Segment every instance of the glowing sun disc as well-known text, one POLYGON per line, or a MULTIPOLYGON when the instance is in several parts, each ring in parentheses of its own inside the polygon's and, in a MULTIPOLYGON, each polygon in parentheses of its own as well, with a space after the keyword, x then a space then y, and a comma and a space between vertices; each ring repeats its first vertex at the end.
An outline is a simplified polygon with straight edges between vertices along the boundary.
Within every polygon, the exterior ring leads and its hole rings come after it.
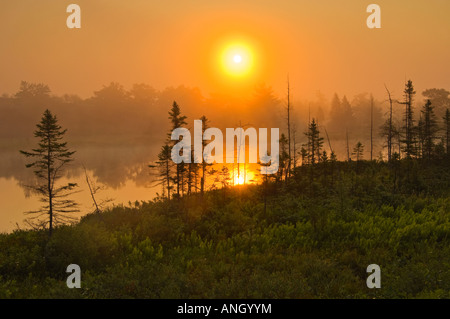
POLYGON ((221 58, 222 68, 225 73, 231 76, 236 77, 242 77, 248 75, 252 69, 253 65, 253 53, 249 46, 245 45, 241 43, 236 43, 228 46, 223 50, 221 58))

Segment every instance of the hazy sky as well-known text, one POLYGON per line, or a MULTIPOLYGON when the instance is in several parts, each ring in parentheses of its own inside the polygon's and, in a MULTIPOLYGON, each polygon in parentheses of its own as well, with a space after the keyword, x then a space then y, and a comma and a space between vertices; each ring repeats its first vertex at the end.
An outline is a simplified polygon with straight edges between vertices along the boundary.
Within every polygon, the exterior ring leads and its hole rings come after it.
POLYGON ((419 93, 426 88, 436 87, 450 89, 450 1, 446 0, 381 0, 373 1, 381 6, 382 29, 368 29, 366 8, 372 1, 350 0, 226 0, 170 0, 160 1, 138 0, 83 0, 65 1, 43 0, 1 0, 0 5, 0 94, 16 92, 21 80, 47 83, 55 94, 72 93, 85 97, 112 81, 121 82, 127 89, 134 83, 145 82, 159 89, 169 86, 198 86, 204 94, 249 88, 258 82, 263 82, 273 87, 277 93, 284 94, 287 74, 289 74, 295 97, 313 97, 318 90, 328 95, 337 92, 351 96, 360 92, 371 92, 381 97, 384 93, 384 82, 400 96, 405 78, 412 78, 419 93), (220 55, 226 45, 234 41, 246 44, 254 58, 253 68, 246 77, 236 79, 226 74, 220 67, 220 55), (82 28, 75 30, 66 28, 66 8, 71 2, 81 6, 82 28))

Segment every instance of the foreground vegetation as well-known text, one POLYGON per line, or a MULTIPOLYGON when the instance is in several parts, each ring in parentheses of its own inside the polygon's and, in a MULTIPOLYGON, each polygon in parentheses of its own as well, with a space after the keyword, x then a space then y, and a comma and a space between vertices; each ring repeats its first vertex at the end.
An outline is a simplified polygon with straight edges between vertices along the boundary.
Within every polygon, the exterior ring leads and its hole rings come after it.
POLYGON ((0 235, 0 298, 450 298, 450 179, 449 160, 425 162, 406 160, 392 163, 361 161, 357 163, 337 162, 332 169, 328 163, 298 167, 290 179, 261 185, 249 185, 206 192, 169 200, 160 198, 153 201, 112 208, 104 212, 88 215, 77 224, 57 227, 50 239, 47 231, 30 231, 22 230, 0 235), (66 267, 74 263, 80 265, 82 273, 82 289, 68 289, 66 285, 66 267), (380 265, 382 289, 368 289, 366 285, 366 267, 374 263, 380 265))

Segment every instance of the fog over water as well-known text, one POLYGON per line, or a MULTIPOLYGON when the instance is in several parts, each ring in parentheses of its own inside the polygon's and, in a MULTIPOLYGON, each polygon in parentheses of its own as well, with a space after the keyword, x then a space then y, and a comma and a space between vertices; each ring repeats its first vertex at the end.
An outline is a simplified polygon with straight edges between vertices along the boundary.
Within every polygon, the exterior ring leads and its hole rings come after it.
MULTIPOLYGON (((156 162, 162 146, 167 140, 170 126, 168 113, 175 100, 179 104, 182 114, 187 116, 186 127, 192 131, 194 121, 205 115, 208 119, 208 127, 216 127, 225 132, 225 128, 249 127, 260 128, 280 128, 280 133, 286 133, 286 96, 276 94, 269 85, 261 84, 246 94, 240 96, 211 94, 207 96, 197 88, 181 86, 157 90, 147 84, 135 84, 129 89, 116 82, 112 82, 95 91, 92 96, 84 99, 74 95, 55 95, 46 84, 21 81, 17 93, 0 96, 0 181, 0 193, 2 197, 0 208, 0 231, 10 231, 16 227, 16 223, 23 227, 24 211, 40 207, 37 196, 26 197, 22 185, 31 184, 34 178, 32 170, 25 167, 28 161, 18 150, 28 151, 36 147, 37 141, 33 135, 44 111, 48 109, 57 116, 58 122, 67 132, 65 136, 69 149, 75 151, 75 161, 65 168, 67 181, 78 183, 81 192, 74 197, 80 204, 80 216, 93 210, 84 174, 83 165, 88 170, 90 178, 106 188, 97 196, 114 199, 114 205, 143 200, 152 200, 162 188, 155 182, 156 174, 148 166, 156 162)), ((318 122, 320 133, 324 140, 323 148, 329 155, 333 149, 339 160, 345 160, 358 141, 365 146, 364 159, 370 159, 370 130, 371 116, 373 121, 373 160, 385 155, 384 142, 380 134, 380 128, 386 119, 389 104, 381 97, 374 97, 372 105, 369 92, 352 96, 337 94, 328 97, 320 93, 312 100, 296 98, 290 99, 292 132, 295 137, 296 162, 301 165, 299 151, 306 142, 305 132, 309 121, 313 118, 318 122)), ((441 118, 449 100, 447 90, 430 90, 437 117, 441 118)), ((401 128, 403 108, 397 106, 394 110, 394 125, 401 128)), ((425 96, 417 94, 415 106, 417 118, 425 96)), ((256 172, 250 172, 248 180, 252 179, 256 172)))
MULTIPOLYGON (((82 165, 86 166, 88 176, 96 185, 103 188, 96 193, 96 200, 100 202, 111 199, 107 206, 123 204, 128 205, 129 202, 150 200, 156 196, 156 192, 160 190, 153 184, 154 178, 148 165, 155 157, 149 145, 135 145, 130 147, 120 146, 87 146, 78 148, 74 162, 67 166, 66 176, 59 181, 58 186, 71 181, 77 183, 79 192, 70 197, 79 203, 80 212, 73 215, 79 217, 94 210, 93 204, 82 165)), ((38 209, 41 204, 38 197, 28 192, 22 185, 32 184, 34 177, 31 170, 24 167, 28 161, 17 151, 9 151, 0 153, 0 192, 2 200, 0 202, 0 232, 8 232, 18 227, 16 223, 21 227, 25 227, 23 221, 25 217, 24 212, 38 209)))

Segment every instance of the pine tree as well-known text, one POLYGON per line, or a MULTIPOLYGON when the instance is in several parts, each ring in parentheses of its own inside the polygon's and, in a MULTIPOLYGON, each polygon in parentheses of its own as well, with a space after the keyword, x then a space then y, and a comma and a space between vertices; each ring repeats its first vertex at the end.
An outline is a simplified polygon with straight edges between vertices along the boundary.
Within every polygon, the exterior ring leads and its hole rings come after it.
POLYGON ((288 146, 288 140, 284 133, 282 133, 280 137, 279 143, 280 147, 279 169, 278 172, 278 180, 281 181, 285 175, 285 180, 286 180, 289 161, 288 146))
POLYGON ((332 99, 331 104, 329 118, 329 127, 331 134, 340 136, 339 135, 339 134, 342 129, 341 115, 342 113, 341 101, 338 95, 335 93, 332 99))
POLYGON ((345 95, 342 99, 341 106, 341 111, 340 118, 339 120, 342 126, 347 128, 351 130, 355 125, 355 120, 352 107, 346 96, 345 95))
POLYGON ((446 153, 448 157, 450 154, 449 150, 450 132, 450 109, 447 108, 445 114, 446 115, 442 118, 444 119, 445 137, 444 138, 446 142, 446 153))
POLYGON ((74 189, 78 186, 75 182, 60 186, 56 185, 57 181, 63 176, 63 168, 69 163, 73 161, 72 157, 75 152, 68 149, 66 145, 68 143, 62 141, 67 130, 63 130, 58 124, 57 118, 47 108, 42 117, 40 123, 37 124, 37 129, 34 133, 35 137, 40 139, 38 147, 29 152, 25 151, 19 151, 28 158, 32 158, 36 161, 26 165, 27 168, 34 168, 34 173, 37 178, 37 184, 26 186, 33 192, 40 196, 43 203, 46 203, 38 210, 25 213, 33 216, 28 219, 28 223, 34 227, 44 227, 44 229, 48 224, 49 236, 52 236, 53 228, 59 224, 76 221, 70 214, 80 211, 77 208, 78 204, 74 201, 66 198, 70 195, 74 193, 74 189), (48 218, 42 219, 47 214, 48 218))
POLYGON ((220 172, 220 182, 222 186, 222 188, 226 188, 231 184, 232 178, 231 178, 229 169, 227 166, 223 165, 220 172))
POLYGON ((359 143, 358 141, 353 150, 352 155, 355 155, 356 157, 357 162, 361 161, 363 158, 364 149, 364 145, 360 142, 359 143))
POLYGON ((438 130, 437 122, 435 118, 434 112, 434 108, 430 100, 427 100, 426 104, 423 106, 423 110, 421 111, 422 115, 422 122, 420 126, 421 128, 421 132, 423 143, 423 157, 427 159, 431 159, 435 146, 435 141, 438 130))
POLYGON ((320 132, 317 124, 314 117, 309 125, 307 131, 305 134, 309 140, 305 146, 307 146, 308 158, 308 162, 313 165, 320 160, 321 151, 324 142, 324 138, 320 136, 320 132))
POLYGON ((324 150, 321 155, 320 162, 325 163, 329 162, 328 161, 328 155, 326 151, 324 150))
POLYGON ((337 161, 337 157, 333 150, 330 155, 330 160, 329 158, 330 164, 330 168, 331 182, 331 186, 335 185, 334 184, 334 174, 335 168, 337 161))
POLYGON ((304 147, 302 147, 300 152, 298 153, 301 155, 302 161, 302 165, 307 165, 309 163, 308 160, 308 152, 306 148, 304 147))
POLYGON ((405 123, 404 127, 405 137, 403 141, 404 147, 404 151, 407 158, 410 158, 417 155, 416 143, 417 143, 415 131, 416 131, 416 127, 414 126, 413 111, 413 104, 415 92, 414 87, 411 80, 407 80, 409 81, 405 84, 404 96, 404 100, 401 104, 405 105, 405 123))
POLYGON ((356 173, 359 174, 360 166, 360 162, 363 158, 364 149, 364 145, 360 142, 358 141, 353 150, 352 155, 356 156, 356 173))
POLYGON ((165 144, 161 149, 160 153, 158 155, 158 160, 157 162, 159 170, 160 178, 160 182, 163 187, 163 197, 165 192, 167 190, 167 197, 170 201, 170 197, 173 186, 171 184, 171 171, 173 164, 171 157, 171 149, 169 145, 165 144))
MULTIPOLYGON (((201 166, 202 174, 200 182, 200 190, 203 197, 203 195, 205 190, 205 186, 208 170, 207 172, 207 167, 212 165, 213 164, 209 164, 204 160, 202 160, 201 166)), ((208 128, 208 124, 209 120, 203 115, 200 119, 202 122, 202 137, 204 133, 208 128)), ((207 144, 205 140, 203 138, 202 140, 202 150, 203 148, 203 151, 207 144)))
MULTIPOLYGON (((180 108, 178 104, 174 101, 171 109, 169 112, 169 118, 171 121, 172 127, 171 125, 171 130, 168 134, 168 137, 171 142, 170 149, 171 151, 173 146, 178 142, 176 141, 171 141, 171 137, 172 133, 175 129, 180 128, 187 124, 186 121, 187 116, 182 116, 180 108)), ((184 173, 185 169, 185 163, 183 162, 176 165, 176 174, 173 180, 176 185, 177 196, 180 196, 180 191, 182 191, 184 186, 182 182, 183 182, 182 174, 184 173)))
MULTIPOLYGON (((195 157, 193 151, 191 154, 191 161, 188 165, 187 174, 187 191, 188 195, 192 193, 192 192, 193 187, 195 191, 197 186, 195 182, 196 178, 196 175, 198 171, 199 164, 195 162, 195 157)), ((191 145, 191 149, 194 149, 193 145, 191 145)))
POLYGON ((424 147, 425 142, 424 137, 424 127, 425 127, 422 115, 421 113, 419 119, 417 126, 417 132, 418 144, 417 153, 419 157, 425 158, 424 147))

